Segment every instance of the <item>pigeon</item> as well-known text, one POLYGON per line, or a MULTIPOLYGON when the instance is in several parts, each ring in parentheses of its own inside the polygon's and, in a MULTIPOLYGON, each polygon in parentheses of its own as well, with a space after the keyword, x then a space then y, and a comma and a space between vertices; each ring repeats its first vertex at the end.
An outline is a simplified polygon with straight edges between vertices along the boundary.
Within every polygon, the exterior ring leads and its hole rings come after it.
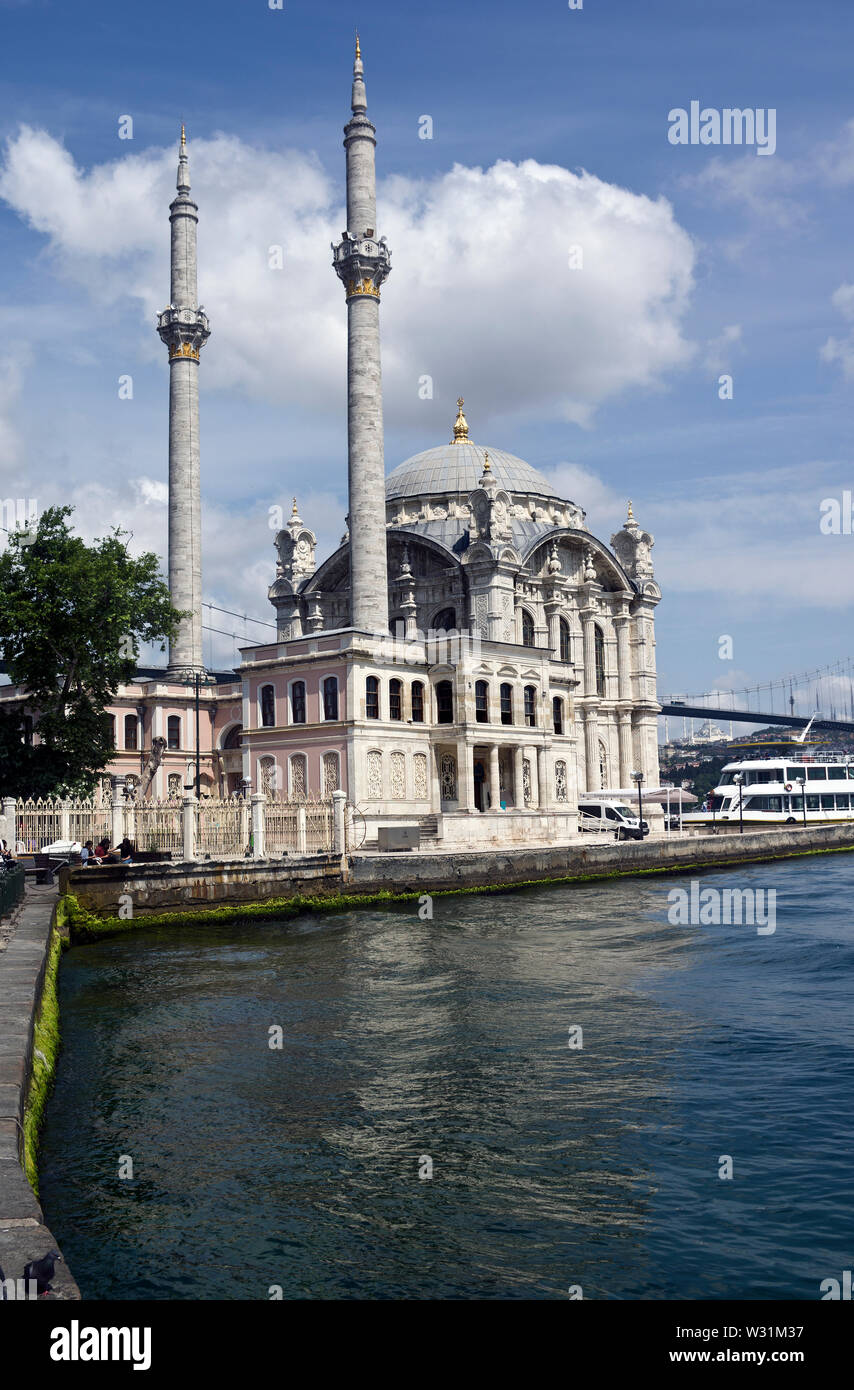
POLYGON ((63 1259, 57 1250, 53 1249, 40 1259, 28 1263, 24 1270, 24 1278, 28 1283, 31 1279, 37 1283, 37 1295, 41 1296, 51 1290, 52 1286, 50 1282, 54 1275, 55 1269, 55 1261, 63 1259))

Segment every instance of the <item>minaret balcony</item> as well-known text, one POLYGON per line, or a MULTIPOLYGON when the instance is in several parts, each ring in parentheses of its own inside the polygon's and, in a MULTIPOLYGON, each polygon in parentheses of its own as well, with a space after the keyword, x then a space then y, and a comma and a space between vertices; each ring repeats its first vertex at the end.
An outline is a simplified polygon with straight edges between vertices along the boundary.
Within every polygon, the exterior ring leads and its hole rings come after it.
POLYGON ((200 309, 168 307, 157 316, 157 332, 169 350, 169 358, 187 357, 198 359, 200 351, 210 335, 210 324, 207 315, 200 309))
POLYGON ((391 253, 384 239, 377 240, 368 238, 355 239, 346 235, 340 243, 332 246, 334 268, 349 294, 367 294, 379 297, 380 288, 390 272, 391 253))

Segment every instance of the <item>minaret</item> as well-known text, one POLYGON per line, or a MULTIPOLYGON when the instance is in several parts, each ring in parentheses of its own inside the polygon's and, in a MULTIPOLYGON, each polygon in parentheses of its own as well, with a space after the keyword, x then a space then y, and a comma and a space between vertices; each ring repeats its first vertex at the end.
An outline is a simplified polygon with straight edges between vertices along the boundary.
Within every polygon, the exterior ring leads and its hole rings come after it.
POLYGON ((348 473, 351 609, 352 627, 367 632, 388 632, 385 484, 379 315, 380 287, 390 272, 390 253, 383 238, 376 237, 375 129, 367 117, 362 58, 357 35, 352 92, 352 118, 345 128, 347 180, 347 227, 338 246, 333 246, 333 267, 345 286, 348 315, 348 473))
POLYGON ((204 670, 202 655, 200 469, 198 376, 200 351, 210 335, 209 320, 198 305, 196 232, 199 210, 191 198, 185 131, 182 124, 177 180, 177 195, 170 207, 171 237, 171 302, 158 317, 157 330, 168 351, 170 368, 169 441, 168 581, 173 605, 192 614, 182 620, 170 648, 167 675, 176 676, 204 670))

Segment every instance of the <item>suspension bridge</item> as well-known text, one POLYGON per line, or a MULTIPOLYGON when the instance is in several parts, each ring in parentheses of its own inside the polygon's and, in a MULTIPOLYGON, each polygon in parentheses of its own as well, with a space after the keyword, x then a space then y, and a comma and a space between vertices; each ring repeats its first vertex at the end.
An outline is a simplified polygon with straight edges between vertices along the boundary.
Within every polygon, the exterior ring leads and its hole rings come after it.
POLYGON ((763 726, 779 726, 802 729, 811 718, 816 731, 854 734, 854 658, 842 658, 821 668, 785 676, 740 689, 718 689, 697 694, 659 695, 663 716, 694 720, 753 724, 763 726))

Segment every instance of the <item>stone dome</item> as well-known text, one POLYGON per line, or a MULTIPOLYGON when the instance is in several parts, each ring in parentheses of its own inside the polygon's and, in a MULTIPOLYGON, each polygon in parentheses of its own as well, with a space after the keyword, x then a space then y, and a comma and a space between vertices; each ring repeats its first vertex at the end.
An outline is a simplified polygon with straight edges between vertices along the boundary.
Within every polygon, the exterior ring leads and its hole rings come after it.
POLYGON ((459 494, 466 496, 478 487, 483 472, 485 451, 488 451, 492 474, 499 486, 511 494, 529 494, 558 500, 559 495, 543 475, 523 460, 502 450, 479 446, 467 441, 454 442, 419 453, 399 464, 386 478, 386 497, 389 501, 420 496, 459 494))

